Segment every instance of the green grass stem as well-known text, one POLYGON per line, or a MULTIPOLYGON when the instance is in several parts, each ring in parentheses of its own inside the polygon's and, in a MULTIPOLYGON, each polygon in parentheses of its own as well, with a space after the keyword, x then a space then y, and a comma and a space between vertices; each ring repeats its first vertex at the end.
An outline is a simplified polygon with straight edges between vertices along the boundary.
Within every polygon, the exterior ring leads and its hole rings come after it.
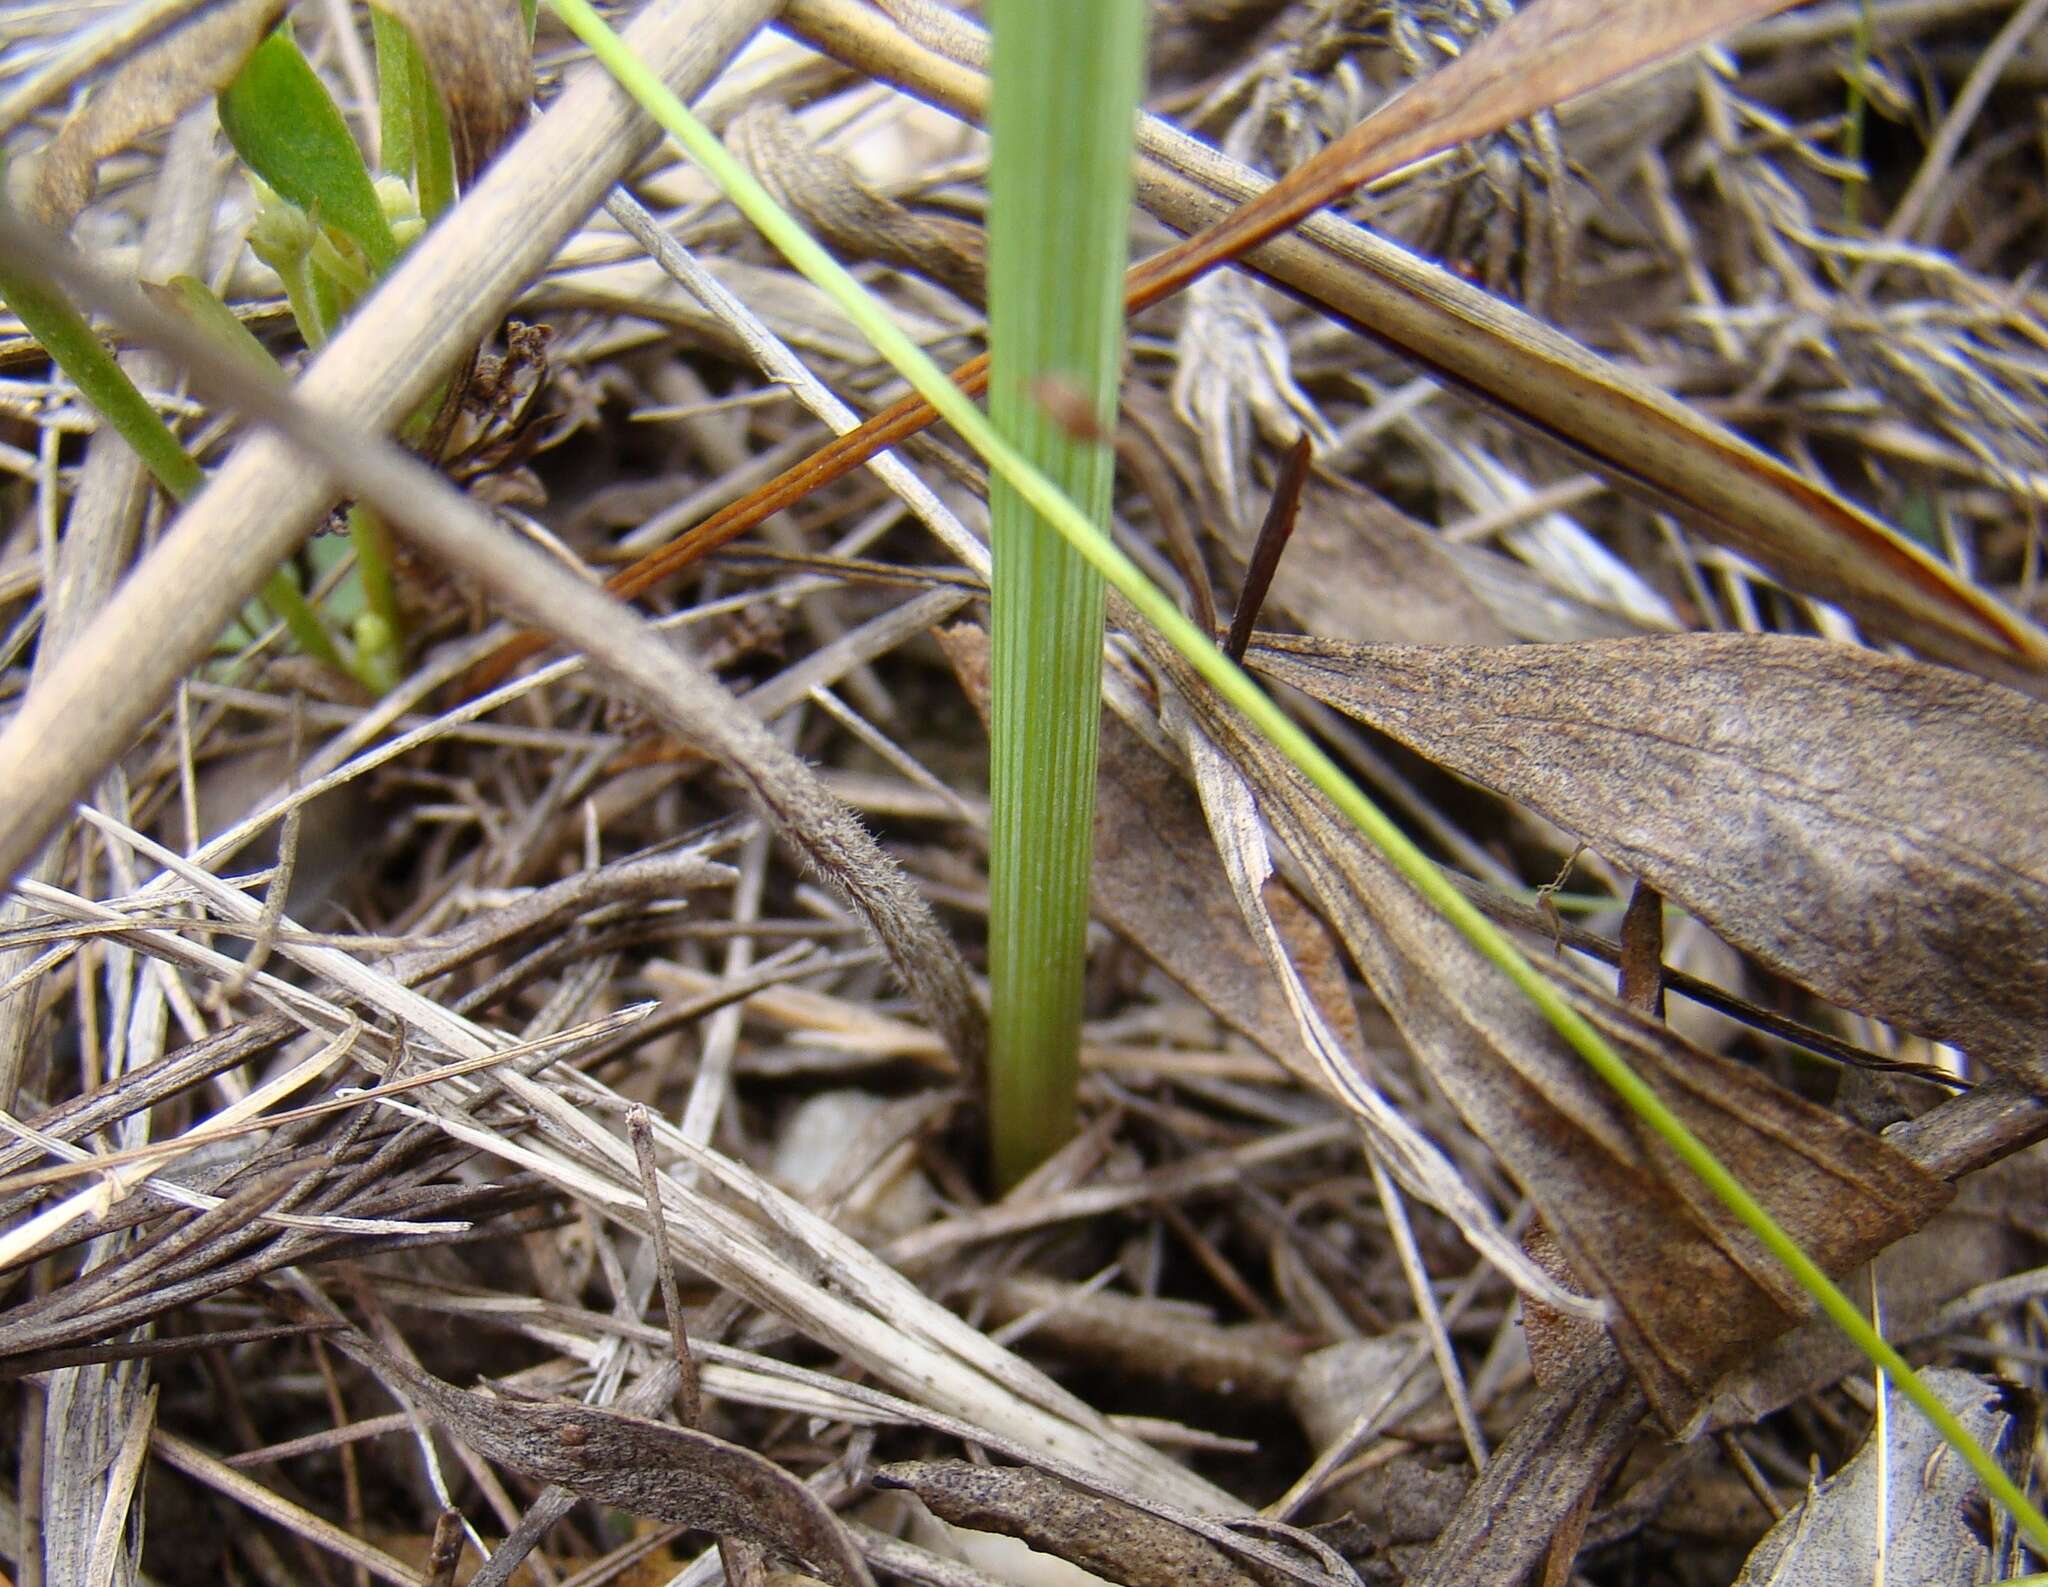
MULTIPOLYGON (((1012 1185, 1066 1140, 1074 1128, 1086 955, 1105 599, 1103 577, 1050 526, 1016 487, 999 476, 993 482, 990 936, 991 1025, 990 1122, 997 1182, 1012 1185)), ((995 0, 989 225, 990 417, 996 429, 1099 526, 1107 524, 1113 481, 1113 455, 1099 439, 1082 440, 1046 411, 1039 384, 1054 379, 1092 410, 1103 433, 1114 427, 1122 341, 1122 282, 1128 259, 1134 126, 1143 70, 1144 7, 1135 0, 995 0)))
POLYGON ((1862 170, 1865 152, 1868 99, 1864 84, 1865 74, 1870 70, 1875 34, 1872 0, 1860 0, 1857 22, 1852 37, 1852 61, 1848 76, 1842 145, 1844 158, 1858 169, 1843 185, 1843 214, 1846 227, 1853 231, 1860 227, 1862 199, 1867 179, 1862 170))
POLYGON ((380 697, 397 686, 402 670, 402 618, 395 589, 390 531, 373 509, 358 502, 349 508, 348 523, 366 610, 355 622, 353 635, 358 668, 366 684, 380 697))
POLYGON ((2037 1551, 2048 1552, 2048 1520, 1850 1301, 1705 1146, 1500 931, 1460 894, 1415 845, 1273 701, 1204 634, 1053 483, 1016 453, 983 414, 889 315, 765 190, 583 0, 549 0, 559 17, 794 267, 827 292, 881 355, 1173 645, 1221 696, 1253 722, 1386 856, 1393 865, 1526 995, 1569 1043, 1768 1248, 1845 1334, 1886 1371, 2013 1516, 2037 1551))

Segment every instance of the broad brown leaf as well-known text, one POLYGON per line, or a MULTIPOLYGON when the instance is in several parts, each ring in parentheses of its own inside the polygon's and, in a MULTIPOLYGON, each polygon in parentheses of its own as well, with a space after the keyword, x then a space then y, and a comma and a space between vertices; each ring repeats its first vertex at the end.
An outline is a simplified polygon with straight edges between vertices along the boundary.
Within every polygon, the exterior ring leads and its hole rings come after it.
POLYGON ((1595 846, 1768 966, 1826 999, 1962 1049, 2041 1090, 2048 1086, 2048 706, 1949 669, 1818 641, 1781 636, 1701 634, 1500 649, 1369 647, 1275 638, 1251 652, 1250 665, 1368 723, 1441 765, 1526 803, 1595 846))
MULTIPOLYGON (((1536 1008, 1232 710, 1220 705, 1173 654, 1155 645, 1151 658, 1190 704, 1207 735, 1238 764, 1258 795, 1261 813, 1294 852, 1361 971, 1436 1084, 1530 1195, 1580 1277, 1613 1304, 1613 1337, 1666 1424, 1682 1430, 1720 1376, 1803 1314, 1805 1297, 1754 1239, 1589 1070, 1536 1008)), ((1694 1049, 1667 1030, 1559 972, 1573 1003, 1823 1267, 1841 1273, 1919 1225, 1948 1199, 1949 1188, 1883 1142, 1741 1066, 1694 1049)))

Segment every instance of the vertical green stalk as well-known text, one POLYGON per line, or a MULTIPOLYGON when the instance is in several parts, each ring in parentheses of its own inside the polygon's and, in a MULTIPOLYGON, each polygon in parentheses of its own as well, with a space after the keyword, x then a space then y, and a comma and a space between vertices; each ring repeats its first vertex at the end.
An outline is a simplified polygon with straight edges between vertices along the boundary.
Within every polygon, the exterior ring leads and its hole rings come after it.
POLYGON ((352 633, 359 669, 367 684, 380 697, 396 688, 402 674, 402 621, 393 575, 393 548, 390 532, 378 513, 359 502, 349 508, 348 523, 366 608, 355 620, 352 633))
MULTIPOLYGON (((1074 1126, 1092 839, 1105 598, 1102 579, 1007 481, 992 487, 993 544, 990 968, 992 988, 991 1117, 996 1178, 1012 1184, 1064 1141, 1074 1126)), ((1091 406, 1105 432, 1113 427, 1121 349, 1123 273, 1127 262, 1134 125, 1143 68, 1143 0, 993 0, 990 213, 991 417, 996 427, 1099 526, 1108 522, 1112 461, 1102 443, 1078 439, 1050 415, 1036 393, 1047 379, 1070 388, 1091 406)))

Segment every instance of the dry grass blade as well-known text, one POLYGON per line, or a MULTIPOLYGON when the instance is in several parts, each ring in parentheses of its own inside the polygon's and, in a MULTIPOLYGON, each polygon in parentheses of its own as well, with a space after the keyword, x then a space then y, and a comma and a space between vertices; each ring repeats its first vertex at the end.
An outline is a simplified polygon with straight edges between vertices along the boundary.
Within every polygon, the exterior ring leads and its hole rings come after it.
MULTIPOLYGON (((110 1206, 199 1143, 168 1143, 117 1154, 126 1172, 109 1172, 105 1183, 73 1196, 0 1237, 0 1269, 11 1265, 19 1256, 72 1223, 88 1216, 104 1217, 110 1206)), ((342 1037, 273 1081, 259 1087, 208 1125, 207 1136, 234 1131, 237 1124, 266 1110, 278 1100, 309 1085, 346 1056, 355 1043, 358 1028, 351 1026, 342 1037)), ((71 1167, 80 1173, 114 1169, 115 1163, 70 1147, 77 1155, 71 1167)), ((46 1149, 59 1149, 59 1142, 45 1140, 46 1149)))
POLYGON ((2048 986, 2012 968, 2048 959, 2048 707, 1950 670, 1839 645, 1780 636, 1699 634, 1506 649, 1362 647, 1277 638, 1254 654, 1252 667, 1347 712, 1440 764, 1537 808, 1685 907, 1730 941, 1824 998, 1964 1050, 2039 1089, 2048 1084, 2041 1032, 2048 1017, 2048 986))
POLYGON ((35 161, 32 198, 39 217, 52 226, 65 227, 93 196, 98 163, 143 135, 173 122, 189 107, 225 85, 282 10, 281 0, 230 0, 184 22, 132 56, 71 115, 35 161))
POLYGON ((1227 221, 1145 262, 1138 272, 1145 301, 1279 234, 1357 187, 1455 144, 1491 133, 1617 78, 1703 44, 1739 24, 1789 8, 1796 0, 1534 0, 1450 63, 1398 96, 1227 221))
POLYGON ((214 1490, 225 1499, 330 1552, 371 1577, 396 1587, 422 1587, 421 1578, 392 1555, 350 1535, 347 1531, 301 1506, 279 1497, 256 1481, 235 1471, 204 1450, 160 1428, 151 1435, 151 1450, 168 1465, 214 1490))
MULTIPOLYGON (((966 968, 923 900, 872 839, 796 757, 697 667, 634 621, 622 623, 617 606, 548 557, 509 535, 430 469, 373 437, 316 416, 281 390, 250 384, 242 371, 195 334, 159 315, 138 297, 101 278, 87 295, 181 353, 197 374, 255 415, 277 426, 356 488, 392 522, 520 608, 540 617, 618 675, 684 737, 722 760, 774 817, 780 831, 856 905, 932 1022, 971 1073, 985 1050, 985 1019, 966 968)), ((0 221, 24 256, 55 261, 63 255, 17 221, 0 221)), ((244 917, 253 904, 231 889, 217 892, 225 908, 244 917)), ((349 981, 361 967, 335 954, 333 972, 349 981)), ((184 863, 152 844, 158 862, 177 869, 184 863)), ((205 872, 189 873, 202 887, 219 887, 205 872)), ((90 277, 74 264, 71 277, 84 289, 90 277)))
MULTIPOLYGON (((717 1282, 782 1317, 938 1410, 999 1434, 1017 1448, 1080 1466, 1139 1495, 1157 1495, 1206 1513, 1241 1509, 1233 1498, 1113 1429, 1105 1419, 929 1298, 856 1243, 737 1163, 690 1146, 672 1127, 657 1124, 656 1143, 719 1181, 726 1194, 714 1197, 667 1174, 660 1183, 669 1227, 682 1259, 717 1282)), ((538 1171, 608 1217, 634 1222, 644 1216, 631 1151, 592 1116, 592 1092, 606 1113, 623 1115, 623 1101, 583 1081, 578 1106, 515 1073, 499 1080, 526 1109, 575 1146, 573 1155, 545 1145, 529 1146, 475 1127, 457 1109, 436 1110, 442 1128, 493 1155, 538 1171)))
MULTIPOLYGON (((861 421, 744 303, 673 239, 639 203, 620 188, 607 199, 607 209, 648 252, 649 257, 708 310, 729 325, 743 341, 764 375, 789 386, 806 408, 837 433, 859 430, 861 421)), ((881 451, 870 460, 871 469, 963 564, 986 577, 989 562, 987 547, 973 536, 920 478, 896 457, 881 451)))
MULTIPOLYGON (((730 882, 731 869, 688 853, 622 861, 568 878, 483 917, 439 946, 400 954, 382 968, 408 987, 446 973, 575 912, 628 900, 679 897, 699 887, 730 882)), ((290 1035, 296 1027, 275 1013, 247 1021, 195 1043, 145 1071, 126 1076, 54 1108, 28 1121, 42 1139, 70 1142, 177 1095, 227 1069, 252 1060, 290 1035)), ((46 1176, 23 1172, 43 1148, 30 1141, 0 1148, 0 1173, 12 1189, 46 1176)), ((318 1008, 305 1007, 308 1020, 326 1020, 318 1008)), ((310 1037, 312 1046, 325 1046, 326 1037, 310 1037)))

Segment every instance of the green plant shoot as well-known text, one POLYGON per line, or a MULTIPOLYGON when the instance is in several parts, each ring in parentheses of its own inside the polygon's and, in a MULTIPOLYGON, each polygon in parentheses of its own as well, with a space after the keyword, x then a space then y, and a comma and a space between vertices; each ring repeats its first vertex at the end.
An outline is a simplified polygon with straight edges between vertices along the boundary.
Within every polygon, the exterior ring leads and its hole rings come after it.
MULTIPOLYGON (((440 213, 454 197, 452 142, 438 94, 423 57, 398 19, 372 11, 378 52, 384 161, 394 174, 374 180, 339 110, 285 26, 268 35, 219 98, 220 121, 258 185, 260 210, 250 238, 252 249, 279 274, 307 345, 318 348, 425 225, 423 216, 440 213)), ((351 624, 359 678, 380 694, 398 681, 404 632, 391 569, 388 530, 359 505, 348 513, 362 609, 351 624)))
MULTIPOLYGON (((990 1112, 996 1180, 1012 1185, 1073 1131, 1089 903, 1105 595, 1102 578, 1000 477, 992 484, 992 667, 990 923, 991 1034, 990 1112)), ((990 214, 990 416, 998 431, 1099 525, 1107 523, 1113 479, 1112 457, 1100 438, 1080 439, 1049 413, 1038 392, 1048 380, 1069 388, 1094 412, 1101 433, 1113 429, 1122 341, 1122 284, 1128 253, 1134 125, 1143 67, 1144 7, 1136 0, 997 0, 990 8, 994 32, 990 214)))

